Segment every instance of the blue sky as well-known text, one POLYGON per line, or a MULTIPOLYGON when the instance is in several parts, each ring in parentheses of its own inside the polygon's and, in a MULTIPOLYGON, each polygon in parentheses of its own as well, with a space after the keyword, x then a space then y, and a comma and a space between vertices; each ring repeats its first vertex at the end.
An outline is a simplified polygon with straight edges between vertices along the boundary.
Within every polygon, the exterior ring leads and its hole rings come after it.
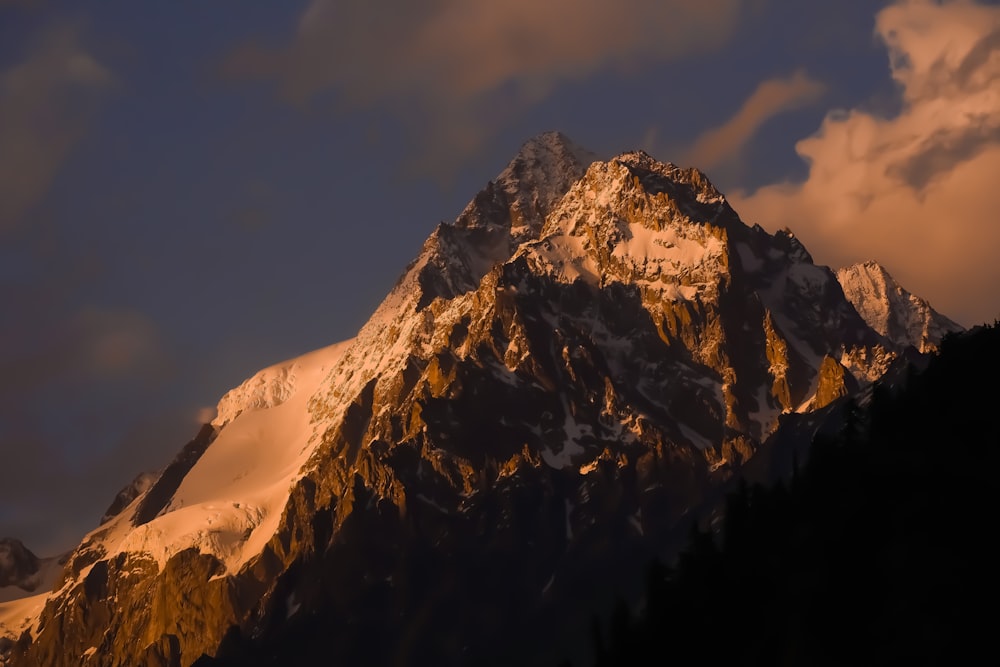
POLYGON ((996 296, 1000 151, 1000 12, 995 2, 759 0, 649 1, 552 0, 548 3, 435 0, 400 3, 319 0, 277 3, 0 0, 0 394, 0 535, 19 536, 41 554, 71 546, 94 523, 117 490, 141 470, 160 468, 179 450, 220 395, 260 367, 354 335, 438 222, 452 219, 530 136, 555 128, 603 156, 641 147, 660 159, 703 168, 747 221, 795 231, 819 262, 835 266, 871 258, 881 260, 902 283, 966 326, 1000 315, 996 296))

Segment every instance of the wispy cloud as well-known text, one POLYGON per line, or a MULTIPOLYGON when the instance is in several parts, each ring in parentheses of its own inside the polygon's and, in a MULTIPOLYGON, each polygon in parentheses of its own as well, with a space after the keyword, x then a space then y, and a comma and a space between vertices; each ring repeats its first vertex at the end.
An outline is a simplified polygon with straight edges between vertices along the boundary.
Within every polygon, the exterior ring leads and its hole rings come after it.
POLYGON ((696 4, 682 0, 625 0, 615 3, 592 0, 552 0, 548 2, 468 0, 430 0, 401 3, 388 12, 381 5, 360 0, 313 0, 300 19, 293 40, 284 48, 272 49, 248 43, 228 54, 221 69, 229 77, 272 81, 284 98, 301 105, 332 91, 339 104, 360 108, 397 104, 402 120, 413 119, 412 129, 431 127, 434 142, 446 142, 448 151, 472 153, 498 124, 548 95, 554 86, 612 68, 628 69, 720 47, 732 33, 741 12, 742 0, 707 0, 696 4))
POLYGON ((735 192, 732 201, 745 218, 771 227, 790 226, 820 261, 838 265, 873 257, 887 264, 902 282, 952 316, 967 324, 994 319, 1000 312, 996 287, 1000 282, 1000 264, 996 260, 1000 231, 995 211, 1000 210, 1000 193, 996 175, 1000 173, 1000 7, 967 1, 900 0, 877 14, 876 33, 889 49, 891 74, 900 87, 903 105, 899 113, 885 117, 859 109, 831 112, 815 134, 797 143, 796 150, 809 164, 808 178, 802 183, 775 183, 752 194, 735 192))
POLYGON ((59 24, 44 31, 20 63, 0 73, 0 232, 14 227, 45 194, 57 172, 86 131, 101 95, 114 82, 111 73, 83 49, 78 27, 68 24, 59 24))
POLYGON ((683 158, 684 164, 692 164, 704 169, 712 168, 739 157, 746 144, 766 121, 779 114, 817 102, 826 90, 825 85, 808 77, 804 71, 798 70, 789 77, 770 79, 762 82, 746 100, 734 116, 720 126, 707 131, 697 138, 683 158))

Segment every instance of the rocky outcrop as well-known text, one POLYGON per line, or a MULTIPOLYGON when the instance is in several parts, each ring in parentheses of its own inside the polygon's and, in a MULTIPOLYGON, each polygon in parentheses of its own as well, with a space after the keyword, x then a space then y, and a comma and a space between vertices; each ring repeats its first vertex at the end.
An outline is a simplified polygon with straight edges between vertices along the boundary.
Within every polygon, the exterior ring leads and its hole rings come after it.
POLYGON ((823 359, 818 375, 816 393, 812 408, 818 409, 822 408, 842 397, 857 392, 857 383, 847 370, 836 360, 826 355, 823 359))
POLYGON ((181 660, 182 654, 214 651, 223 638, 220 628, 235 619, 233 581, 213 577, 220 573, 220 564, 214 557, 189 549, 172 556, 161 571, 153 558, 139 554, 119 554, 113 558, 100 560, 88 567, 63 595, 46 606, 37 625, 38 638, 26 648, 26 664, 72 664, 66 656, 77 656, 75 662, 87 657, 85 663, 113 667, 136 665, 163 665, 190 664, 193 660, 181 660))
POLYGON ((963 327, 934 310, 926 300, 911 293, 898 284, 885 268, 873 260, 840 269, 837 276, 847 298, 871 327, 901 347, 912 346, 922 353, 936 351, 946 333, 963 331, 963 327))
POLYGON ((217 435, 216 429, 212 425, 204 424, 197 436, 186 445, 179 454, 156 479, 147 492, 141 495, 138 506, 131 519, 134 525, 138 526, 149 522, 163 510, 172 497, 186 475, 196 464, 201 456, 217 435))
POLYGON ((143 472, 138 475, 116 495, 114 499, 102 516, 99 523, 102 525, 117 516, 137 498, 150 490, 160 476, 159 472, 143 472))
POLYGON ((25 590, 34 590, 37 584, 36 578, 40 565, 40 559, 33 553, 19 540, 12 538, 0 538, 0 588, 12 586, 16 586, 25 590))

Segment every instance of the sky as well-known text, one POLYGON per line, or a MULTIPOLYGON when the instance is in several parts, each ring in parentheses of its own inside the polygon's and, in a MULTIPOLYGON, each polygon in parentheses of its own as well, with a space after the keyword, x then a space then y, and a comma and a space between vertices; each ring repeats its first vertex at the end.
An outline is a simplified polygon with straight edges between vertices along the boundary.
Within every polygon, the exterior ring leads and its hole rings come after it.
POLYGON ((878 259, 902 284, 966 327, 1000 317, 1000 82, 1000 5, 970 0, 701 0, 546 0, 458 0, 141 3, 130 0, 0 0, 0 536, 16 536, 42 556, 70 548, 95 524, 118 490, 141 471, 163 468, 208 418, 222 393, 265 366, 353 336, 440 221, 451 221, 530 136, 556 129, 603 157, 640 147, 663 161, 702 168, 749 224, 794 231, 819 263, 834 267, 878 259))

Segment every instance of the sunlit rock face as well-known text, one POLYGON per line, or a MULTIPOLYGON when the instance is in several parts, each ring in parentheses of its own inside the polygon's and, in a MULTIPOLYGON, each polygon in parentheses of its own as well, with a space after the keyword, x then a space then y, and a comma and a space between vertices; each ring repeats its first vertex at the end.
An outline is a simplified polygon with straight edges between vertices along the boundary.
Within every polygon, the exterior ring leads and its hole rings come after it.
POLYGON ((40 616, 28 622, 9 657, 14 665, 154 664, 238 664, 324 659, 332 664, 524 664, 524 654, 550 665, 579 649, 565 642, 619 591, 638 584, 637 568, 680 545, 691 519, 715 507, 722 492, 781 428, 783 414, 812 412, 872 383, 900 351, 900 344, 869 327, 829 269, 817 266, 793 234, 746 226, 704 174, 631 151, 601 162, 558 133, 531 139, 500 176, 477 195, 454 223, 439 226, 357 337, 262 371, 223 398, 216 420, 193 439, 159 480, 84 540, 40 616))
POLYGON ((898 346, 912 346, 922 353, 936 351, 946 333, 962 331, 963 327, 934 310, 926 300, 909 292, 897 283, 884 267, 873 260, 840 269, 836 274, 846 296, 869 325, 898 346))

